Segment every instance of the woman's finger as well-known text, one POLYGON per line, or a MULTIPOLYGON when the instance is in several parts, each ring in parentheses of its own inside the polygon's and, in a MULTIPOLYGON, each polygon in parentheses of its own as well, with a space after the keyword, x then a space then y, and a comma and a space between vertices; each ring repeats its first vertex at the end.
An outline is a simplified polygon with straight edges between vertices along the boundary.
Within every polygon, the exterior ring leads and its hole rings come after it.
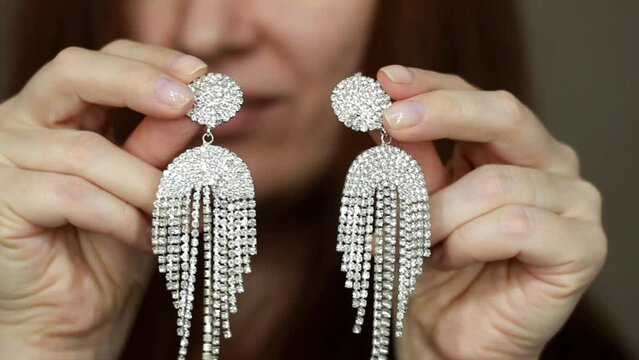
MULTIPOLYGON (((172 158, 185 148, 188 143, 198 132, 202 131, 202 127, 185 117, 168 122, 158 118, 146 116, 124 142, 123 148, 152 165, 159 168, 165 167, 172 158)), ((133 59, 158 67, 181 81, 190 82, 207 71, 207 64, 194 57, 172 49, 122 39, 113 41, 100 50, 105 53, 133 59)))
POLYGON ((0 188, 7 189, 11 187, 12 191, 4 191, 0 193, 0 208, 3 214, 4 225, 0 228, 4 233, 0 235, 3 240, 17 240, 13 234, 22 234, 22 237, 31 236, 41 228, 55 228, 69 224, 88 230, 110 235, 128 244, 149 251, 148 221, 139 210, 117 197, 79 177, 59 174, 28 171, 26 170, 5 167, 0 170, 0 188))
POLYGON ((10 133, 0 133, 0 152, 16 166, 27 170, 51 172, 76 176, 87 180, 138 208, 150 213, 161 174, 159 170, 115 145, 98 134, 92 132, 61 129, 53 130, 43 130, 17 131, 10 133))
POLYGON ((385 91, 395 100, 403 100, 421 94, 437 90, 472 90, 476 88, 457 75, 440 73, 432 71, 415 68, 406 67, 399 65, 390 65, 380 69, 376 77, 385 91))
POLYGON ((81 112, 89 104, 93 104, 118 107, 127 107, 139 112, 159 118, 179 118, 185 114, 193 101, 194 94, 184 83, 168 75, 157 67, 138 61, 80 48, 66 48, 54 59, 37 72, 16 97, 14 107, 18 112, 18 119, 25 119, 39 125, 51 127, 64 126, 69 127, 73 117, 81 112))
POLYGON ((497 157, 510 164, 532 167, 564 174, 576 175, 578 171, 577 157, 571 148, 555 140, 547 130, 528 108, 523 105, 510 93, 503 91, 488 92, 484 91, 463 91, 437 90, 395 103, 384 112, 384 126, 395 139, 406 142, 430 141, 445 138, 470 142, 485 143, 490 147, 497 157))
POLYGON ((439 266, 455 269, 465 267, 477 262, 489 262, 516 259, 529 266, 543 268, 550 272, 574 274, 581 271, 589 270, 580 285, 587 284, 603 265, 606 253, 606 239, 599 225, 565 218, 544 209, 520 205, 508 205, 494 210, 465 224, 457 229, 441 244, 439 262, 439 266))
POLYGON ((164 71, 177 79, 187 83, 204 74, 207 70, 207 64, 201 60, 193 56, 185 54, 176 50, 137 42, 125 39, 119 39, 109 43, 100 50, 103 53, 113 55, 135 60, 154 66, 164 71))
POLYGON ((128 137, 122 147, 128 152, 143 160, 154 167, 162 169, 177 155, 185 149, 194 136, 203 131, 203 127, 187 117, 170 121, 149 117, 145 117, 128 137))
POLYGON ((482 166, 469 173, 454 183, 431 196, 430 202, 431 206, 433 242, 436 243, 447 237, 461 226, 494 210, 509 205, 517 205, 535 207, 555 213, 559 216, 597 224, 601 221, 600 207, 601 197, 595 187, 585 181, 544 172, 539 170, 506 165, 491 165, 482 166))

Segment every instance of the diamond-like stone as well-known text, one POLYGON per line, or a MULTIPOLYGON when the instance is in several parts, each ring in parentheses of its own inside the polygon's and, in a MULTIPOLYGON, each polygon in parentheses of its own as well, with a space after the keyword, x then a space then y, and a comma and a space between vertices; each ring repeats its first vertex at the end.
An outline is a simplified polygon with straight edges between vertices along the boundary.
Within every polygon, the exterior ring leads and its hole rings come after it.
MULTIPOLYGON (((243 291, 241 274, 249 268, 249 254, 256 254, 256 233, 254 213, 250 219, 246 217, 250 212, 243 213, 242 207, 254 207, 254 187, 250 172, 242 160, 229 150, 207 144, 187 151, 175 159, 164 171, 154 205, 161 207, 154 211, 157 215, 153 217, 153 227, 157 227, 156 244, 164 243, 162 252, 167 252, 159 263, 167 273, 167 287, 173 291, 175 306, 178 310, 178 334, 188 344, 193 308, 197 256, 200 235, 203 239, 204 261, 204 315, 211 318, 204 322, 211 327, 211 353, 215 359, 219 353, 219 334, 230 336, 229 314, 238 311, 234 294, 243 291), (235 211, 227 211, 230 203, 234 203, 235 211), (215 205, 211 206, 212 192, 215 197, 215 205), (200 214, 203 224, 200 232, 200 214), (200 202, 204 208, 200 212, 200 202)), ((179 351, 186 355, 186 347, 179 351)))
POLYGON ((187 114, 192 120, 200 124, 213 128, 221 124, 230 120, 239 110, 243 102, 243 94, 238 84, 232 79, 226 75, 215 73, 209 73, 200 77, 188 85, 195 95, 193 106, 187 114))
POLYGON ((360 73, 358 73, 340 82, 333 91, 331 98, 333 109, 339 121, 343 123, 348 127, 354 130, 365 132, 381 129, 382 125, 382 114, 383 110, 391 105, 391 100, 388 94, 385 93, 378 82, 371 78, 364 76, 360 73))
POLYGON ((349 170, 344 188, 340 213, 338 247, 342 253, 342 270, 346 272, 346 287, 353 288, 353 306, 358 309, 358 316, 355 321, 354 331, 361 331, 360 319, 365 311, 369 287, 372 282, 373 306, 373 353, 376 359, 387 358, 390 339, 392 308, 397 308, 394 334, 400 337, 403 333, 403 323, 409 295, 415 291, 416 278, 421 272, 424 255, 428 254, 430 232, 429 228, 428 195, 426 180, 418 163, 401 149, 388 145, 381 145, 368 150, 359 155, 349 170), (398 252, 400 257, 399 262, 395 257, 398 252), (374 249, 376 257, 372 257, 374 249), (372 266, 373 274, 369 274, 372 266))

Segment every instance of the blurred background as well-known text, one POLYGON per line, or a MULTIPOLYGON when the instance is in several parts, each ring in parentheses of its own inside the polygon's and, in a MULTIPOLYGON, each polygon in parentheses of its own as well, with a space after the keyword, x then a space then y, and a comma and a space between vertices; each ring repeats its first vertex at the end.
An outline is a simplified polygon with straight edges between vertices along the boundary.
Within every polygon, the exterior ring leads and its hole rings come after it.
MULTIPOLYGON (((540 116, 557 137, 575 147, 581 156, 583 175, 598 186, 604 197, 604 219, 609 240, 609 257, 605 268, 591 290, 593 300, 616 333, 627 347, 631 357, 639 359, 639 239, 633 224, 639 223, 639 73, 639 0, 565 0, 559 1, 541 0, 520 0, 519 5, 524 27, 525 41, 534 94, 533 104, 529 104, 540 116)), ((18 0, 0 0, 0 99, 8 95, 5 90, 8 52, 11 30, 11 8, 18 0)))
POLYGON ((604 221, 609 241, 609 254, 606 266, 591 290, 593 300, 599 305, 630 349, 634 358, 639 358, 639 238, 635 227, 639 218, 639 73, 639 0, 600 1, 596 0, 570 0, 554 1, 524 0, 519 2, 524 23, 531 76, 535 100, 532 106, 556 136, 576 148, 581 157, 583 175, 598 186, 604 197, 604 221))

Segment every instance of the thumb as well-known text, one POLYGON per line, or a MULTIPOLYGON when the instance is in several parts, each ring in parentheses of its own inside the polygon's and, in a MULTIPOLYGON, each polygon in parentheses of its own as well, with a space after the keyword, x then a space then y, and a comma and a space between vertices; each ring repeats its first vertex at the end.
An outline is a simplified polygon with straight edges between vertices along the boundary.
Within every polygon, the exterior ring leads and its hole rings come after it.
POLYGON ((186 116, 176 120, 168 120, 155 118, 147 116, 140 123, 129 136, 123 145, 123 148, 132 154, 153 166, 162 169, 178 154, 183 151, 188 144, 203 128, 199 125, 191 120, 186 116))

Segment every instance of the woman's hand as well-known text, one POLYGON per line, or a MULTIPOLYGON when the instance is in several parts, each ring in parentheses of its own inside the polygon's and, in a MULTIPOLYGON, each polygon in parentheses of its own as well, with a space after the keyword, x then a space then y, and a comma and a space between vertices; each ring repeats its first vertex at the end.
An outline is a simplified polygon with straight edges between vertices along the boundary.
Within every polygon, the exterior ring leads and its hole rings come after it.
POLYGON ((148 216, 161 173, 156 167, 162 167, 180 150, 197 131, 184 116, 192 101, 193 95, 184 83, 194 79, 207 69, 203 62, 175 51, 122 40, 109 44, 100 51, 71 48, 65 50, 33 76, 21 92, 0 105, 0 359, 66 359, 115 358, 124 344, 152 270, 148 216), (147 115, 121 148, 112 143, 109 113, 113 107, 127 107, 147 115), (176 122, 162 119, 182 119, 176 122))
POLYGON ((553 138, 531 111, 509 93, 480 91, 458 77, 394 65, 381 69, 377 79, 396 102, 385 113, 385 127, 399 145, 414 156, 424 169, 431 192, 433 257, 427 260, 424 273, 410 302, 403 339, 397 343, 401 359, 536 359, 546 344, 567 319, 584 291, 602 267, 606 254, 606 239, 601 222, 601 198, 594 186, 580 178, 577 157, 572 149, 553 138), (431 141, 448 137, 456 142, 453 157, 447 165, 443 164, 431 141))

